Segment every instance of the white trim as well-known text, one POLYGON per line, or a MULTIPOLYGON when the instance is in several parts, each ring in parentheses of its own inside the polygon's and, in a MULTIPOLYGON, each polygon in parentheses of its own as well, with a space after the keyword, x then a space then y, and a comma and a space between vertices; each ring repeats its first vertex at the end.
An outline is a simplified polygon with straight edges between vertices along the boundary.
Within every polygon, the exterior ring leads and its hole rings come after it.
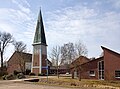
POLYGON ((95 74, 89 74, 89 76, 95 76, 95 74))
POLYGON ((42 69, 42 49, 40 44, 40 48, 39 52, 40 50, 39 62, 39 72, 41 75, 42 69))
POLYGON ((39 68, 39 66, 33 66, 33 68, 39 68))
POLYGON ((94 70, 90 70, 89 72, 89 76, 95 76, 95 72, 94 70), (90 72, 93 71, 94 73, 91 74, 90 72))
POLYGON ((116 78, 120 78, 120 77, 114 77, 116 78))
POLYGON ((34 54, 34 47, 33 45, 33 50, 32 59, 31 70, 32 73, 33 71, 33 60, 34 56, 33 58, 34 54))

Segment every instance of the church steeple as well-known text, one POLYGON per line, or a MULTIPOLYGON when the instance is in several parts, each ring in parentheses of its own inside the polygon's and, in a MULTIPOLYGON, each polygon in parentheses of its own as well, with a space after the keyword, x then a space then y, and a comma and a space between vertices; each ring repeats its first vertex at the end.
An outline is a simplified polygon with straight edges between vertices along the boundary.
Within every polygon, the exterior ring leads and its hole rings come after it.
POLYGON ((42 19, 41 8, 38 16, 37 24, 36 28, 36 32, 35 33, 33 45, 37 44, 48 45, 46 43, 46 39, 45 35, 43 21, 42 19))
POLYGON ((47 56, 47 47, 45 34, 43 22, 42 18, 41 9, 38 16, 38 17, 36 29, 34 30, 36 30, 35 33, 33 44, 33 48, 32 63, 31 72, 35 73, 36 75, 41 74, 41 73, 46 74, 46 69, 45 69, 47 65, 46 63, 48 62, 46 62, 47 56))

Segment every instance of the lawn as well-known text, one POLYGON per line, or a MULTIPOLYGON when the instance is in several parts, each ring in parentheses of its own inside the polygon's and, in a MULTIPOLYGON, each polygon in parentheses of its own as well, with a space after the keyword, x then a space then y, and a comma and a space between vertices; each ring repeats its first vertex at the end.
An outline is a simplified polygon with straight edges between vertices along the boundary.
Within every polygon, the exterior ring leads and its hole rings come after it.
POLYGON ((39 84, 43 84, 54 85, 68 87, 75 87, 73 88, 77 87, 75 88, 82 87, 94 87, 104 89, 102 88, 116 89, 120 89, 120 81, 109 81, 97 80, 93 80, 83 79, 80 81, 77 79, 71 79, 71 77, 63 77, 57 78, 56 76, 54 77, 49 77, 47 82, 47 78, 40 78, 40 82, 36 83, 39 84))

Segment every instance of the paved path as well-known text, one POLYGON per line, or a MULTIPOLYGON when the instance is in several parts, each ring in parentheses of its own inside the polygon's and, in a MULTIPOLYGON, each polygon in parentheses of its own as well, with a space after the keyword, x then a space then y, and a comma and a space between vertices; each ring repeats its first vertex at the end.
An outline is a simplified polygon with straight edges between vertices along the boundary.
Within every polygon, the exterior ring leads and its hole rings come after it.
MULTIPOLYGON (((34 84, 30 83, 16 83, 13 81, 0 81, 0 89, 75 89, 73 88, 67 88, 55 86, 41 85, 34 84)), ((94 88, 78 88, 81 89, 96 89, 94 88)))

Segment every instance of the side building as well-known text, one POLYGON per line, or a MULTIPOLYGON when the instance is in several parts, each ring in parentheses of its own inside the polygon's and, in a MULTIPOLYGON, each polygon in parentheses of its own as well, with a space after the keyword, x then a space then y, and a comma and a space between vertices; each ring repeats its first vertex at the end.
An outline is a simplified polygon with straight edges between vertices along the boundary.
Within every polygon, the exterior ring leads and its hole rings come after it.
MULTIPOLYGON (((88 61, 88 62, 81 64, 75 68, 76 67, 72 67, 71 70, 73 76, 76 68, 78 76, 79 77, 81 77, 83 79, 92 79, 107 80, 120 80, 120 54, 116 52, 102 46, 101 47, 103 50, 103 56, 95 59, 93 60, 88 61)), ((73 77, 74 79, 74 76, 73 77)))
MULTIPOLYGON (((31 72, 32 60, 32 54, 21 52, 15 51, 8 61, 7 62, 7 70, 8 74, 13 73, 15 72, 13 71, 19 72, 23 72, 25 74, 29 74, 31 72)), ((53 65, 52 64, 48 59, 47 62, 48 60, 48 65, 49 67, 53 65)))
POLYGON ((7 64, 7 71, 10 75, 10 73, 14 73, 14 71, 26 73, 28 72, 29 73, 31 69, 31 68, 32 54, 26 53, 15 51, 8 61, 7 64))

